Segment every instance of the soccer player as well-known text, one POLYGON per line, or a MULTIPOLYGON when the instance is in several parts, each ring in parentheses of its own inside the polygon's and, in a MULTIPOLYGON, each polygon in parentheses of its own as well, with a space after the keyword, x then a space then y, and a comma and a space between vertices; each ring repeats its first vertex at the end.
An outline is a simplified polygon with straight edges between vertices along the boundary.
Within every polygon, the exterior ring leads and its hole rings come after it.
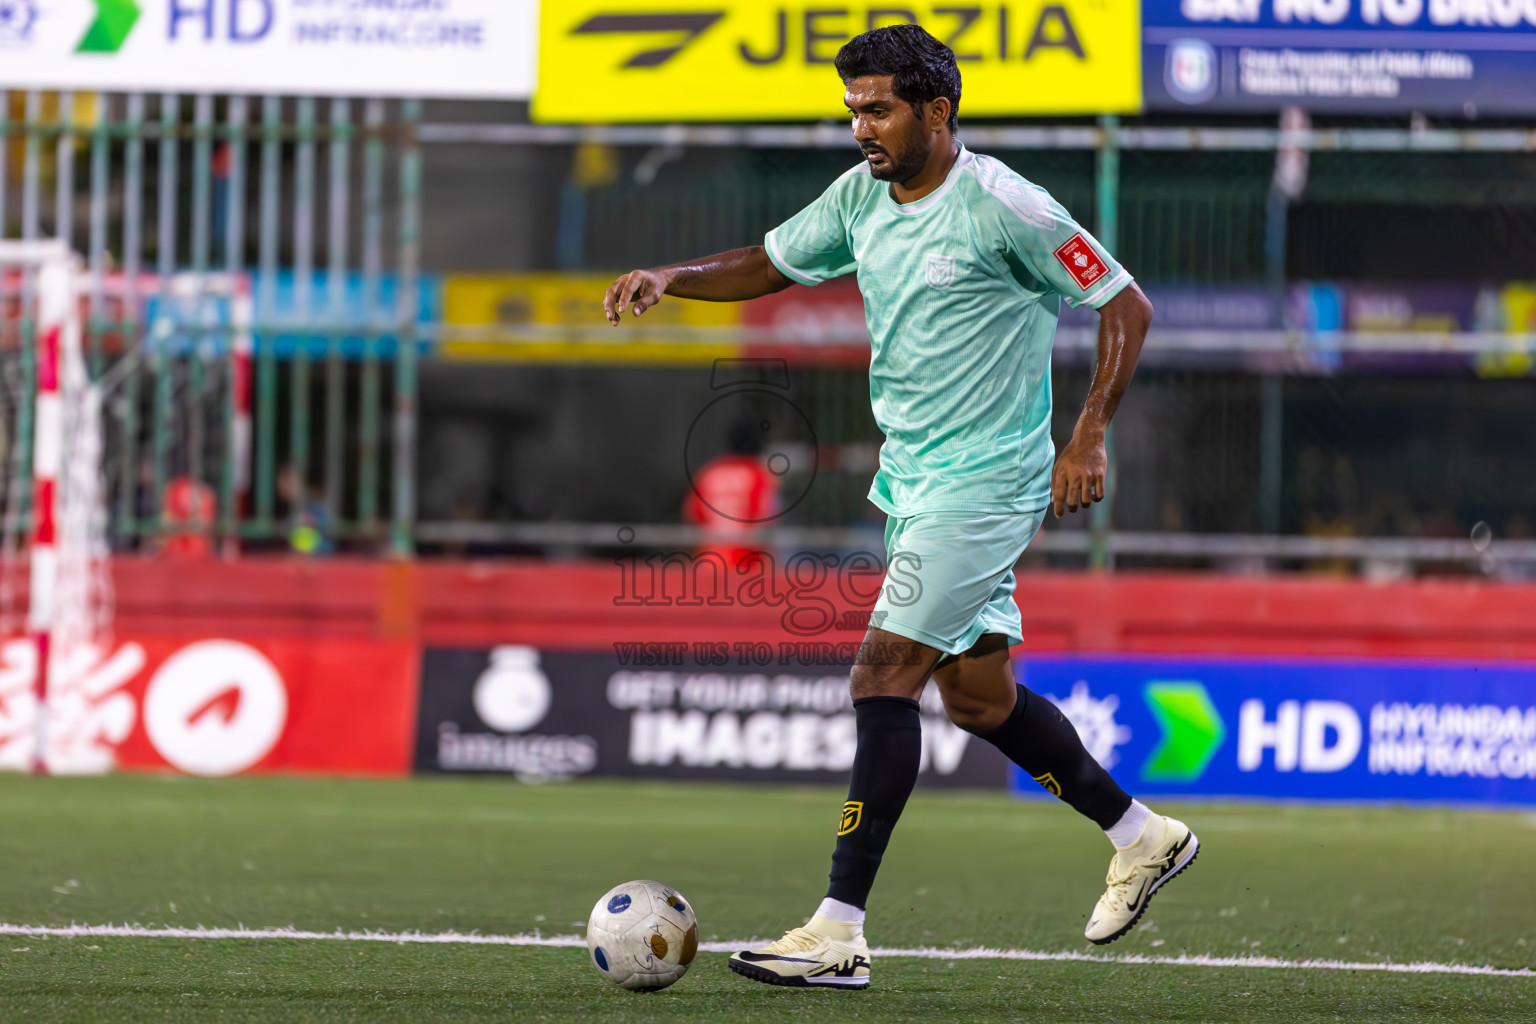
POLYGON ((1194 860, 1199 842, 1189 828, 1134 801, 1086 751, 1074 727, 1053 704, 1013 680, 1008 646, 1022 643, 1013 567, 1052 507, 1058 518, 1104 498, 1106 429, 1129 383, 1152 316, 1151 304, 1110 254, 1045 192, 994 159, 968 151, 956 137, 961 80, 953 52, 917 25, 897 25, 857 35, 835 57, 862 160, 808 207, 768 234, 763 245, 621 276, 604 296, 607 319, 616 326, 628 308, 638 317, 665 295, 732 302, 857 272, 871 341, 870 388, 874 415, 886 438, 869 498, 886 513, 887 577, 850 679, 858 738, 849 791, 836 838, 828 894, 809 921, 764 948, 733 954, 729 966, 748 978, 777 985, 867 988, 872 964, 863 931, 866 903, 886 846, 917 778, 920 753, 919 697, 931 675, 953 723, 996 746, 1035 780, 1104 830, 1114 848, 1104 893, 1088 918, 1086 937, 1097 944, 1113 941, 1134 926, 1154 892, 1194 860), (1071 439, 1052 462, 1050 353, 1062 298, 1100 312, 1097 369, 1071 439), (899 556, 903 579, 898 587, 889 568, 899 556))

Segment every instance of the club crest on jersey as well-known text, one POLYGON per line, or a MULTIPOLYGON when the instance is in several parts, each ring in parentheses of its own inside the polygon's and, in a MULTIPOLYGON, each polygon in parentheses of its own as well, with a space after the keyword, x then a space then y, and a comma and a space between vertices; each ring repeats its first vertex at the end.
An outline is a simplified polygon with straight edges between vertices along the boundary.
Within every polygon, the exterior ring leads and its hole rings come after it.
POLYGON ((944 290, 950 287, 954 282, 956 274, 956 257, 936 254, 930 254, 926 257, 925 270, 925 278, 928 285, 938 290, 944 290))
POLYGON ((863 801, 848 801, 844 806, 837 835, 839 836, 847 834, 857 829, 860 823, 863 804, 863 801))

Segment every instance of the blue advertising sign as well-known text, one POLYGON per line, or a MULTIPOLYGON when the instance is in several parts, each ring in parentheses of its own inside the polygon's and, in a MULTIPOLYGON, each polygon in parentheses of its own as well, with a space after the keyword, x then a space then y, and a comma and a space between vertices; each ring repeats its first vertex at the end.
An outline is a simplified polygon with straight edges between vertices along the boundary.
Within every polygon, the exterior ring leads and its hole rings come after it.
MULTIPOLYGON (((247 292, 253 303, 252 343, 258 355, 270 345, 278 359, 291 358, 300 347, 314 359, 328 355, 333 340, 343 358, 360 359, 369 354, 383 360, 393 359, 398 343, 400 280, 396 274, 383 273, 371 287, 361 272, 346 272, 333 305, 328 272, 316 269, 310 276, 308 289, 300 289, 293 270, 279 270, 269 283, 261 272, 251 274, 247 292), (264 308, 264 297, 271 291, 271 309, 264 308)), ((207 355, 222 356, 230 346, 234 311, 233 297, 226 291, 190 289, 168 297, 155 292, 146 297, 147 343, 151 350, 185 354, 197 347, 207 355)), ((442 320, 442 287, 439 275, 423 274, 417 276, 416 312, 417 348, 426 355, 433 341, 431 328, 442 320)))
MULTIPOLYGON (((1148 284, 1143 288, 1156 311, 1156 322, 1158 330, 1225 331, 1256 331, 1277 330, 1284 326, 1281 309, 1282 301, 1265 285, 1221 285, 1189 286, 1148 284)), ((1098 311, 1088 306, 1071 306, 1063 303, 1058 323, 1063 328, 1096 328, 1099 322, 1098 311)))
MULTIPOLYGON (((290 270, 279 270, 272 285, 273 300, 272 321, 277 324, 330 325, 339 331, 338 346, 346 358, 361 358, 371 345, 375 356, 386 359, 393 357, 398 340, 394 329, 398 324, 400 281, 394 273, 380 274, 376 294, 369 296, 364 275, 355 271, 346 273, 340 293, 340 308, 332 309, 328 271, 314 270, 302 303, 296 275, 290 270)), ((436 275, 422 274, 417 277, 416 316, 418 327, 441 322, 441 279, 436 275)), ((291 333, 284 331, 270 339, 279 358, 289 358, 300 345, 312 356, 324 356, 329 342, 324 334, 310 334, 300 328, 291 333)), ((264 277, 258 272, 253 277, 253 295, 263 296, 264 277)), ((268 340, 265 336, 257 335, 258 351, 268 340)), ((418 336, 418 347, 425 347, 426 339, 418 336)))
POLYGON ((1469 116, 1536 112, 1536 0, 1143 0, 1143 76, 1146 107, 1153 110, 1266 111, 1292 105, 1323 112, 1386 113, 1415 111, 1469 116))
MULTIPOLYGON (((1536 666, 1373 661, 1345 662, 1031 656, 1014 662, 1019 679, 1056 703, 1077 728, 1088 750, 1133 793, 1536 805, 1536 666)), ((1039 792, 1034 782, 1016 771, 1014 789, 1027 793, 1039 792)))

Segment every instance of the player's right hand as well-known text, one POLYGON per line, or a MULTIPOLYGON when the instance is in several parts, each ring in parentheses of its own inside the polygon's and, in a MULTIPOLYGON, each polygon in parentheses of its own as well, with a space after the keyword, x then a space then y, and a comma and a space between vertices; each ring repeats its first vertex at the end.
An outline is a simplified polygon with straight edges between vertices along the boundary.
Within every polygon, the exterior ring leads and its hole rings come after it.
POLYGON ((604 308, 607 320, 612 325, 618 325, 626 308, 633 304, 634 316, 638 316, 658 302, 665 291, 667 280, 661 273, 649 270, 633 270, 617 279, 607 290, 604 300, 604 308))
POLYGON ((1102 427, 1085 434, 1075 430, 1072 438, 1057 456, 1052 472, 1051 505, 1058 519, 1104 499, 1108 467, 1102 427))

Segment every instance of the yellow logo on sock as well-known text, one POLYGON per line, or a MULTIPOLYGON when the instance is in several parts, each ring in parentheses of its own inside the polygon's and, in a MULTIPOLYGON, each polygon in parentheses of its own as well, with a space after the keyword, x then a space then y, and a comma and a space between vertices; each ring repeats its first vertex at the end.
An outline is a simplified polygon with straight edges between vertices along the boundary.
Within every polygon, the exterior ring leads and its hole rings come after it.
POLYGON ((837 835, 841 836, 856 830, 860 823, 863 804, 861 801, 847 801, 843 807, 840 825, 837 835))
POLYGON ((1060 798, 1062 794, 1060 785, 1051 773, 1047 772, 1039 776, 1032 776, 1033 779, 1054 796, 1060 798))

